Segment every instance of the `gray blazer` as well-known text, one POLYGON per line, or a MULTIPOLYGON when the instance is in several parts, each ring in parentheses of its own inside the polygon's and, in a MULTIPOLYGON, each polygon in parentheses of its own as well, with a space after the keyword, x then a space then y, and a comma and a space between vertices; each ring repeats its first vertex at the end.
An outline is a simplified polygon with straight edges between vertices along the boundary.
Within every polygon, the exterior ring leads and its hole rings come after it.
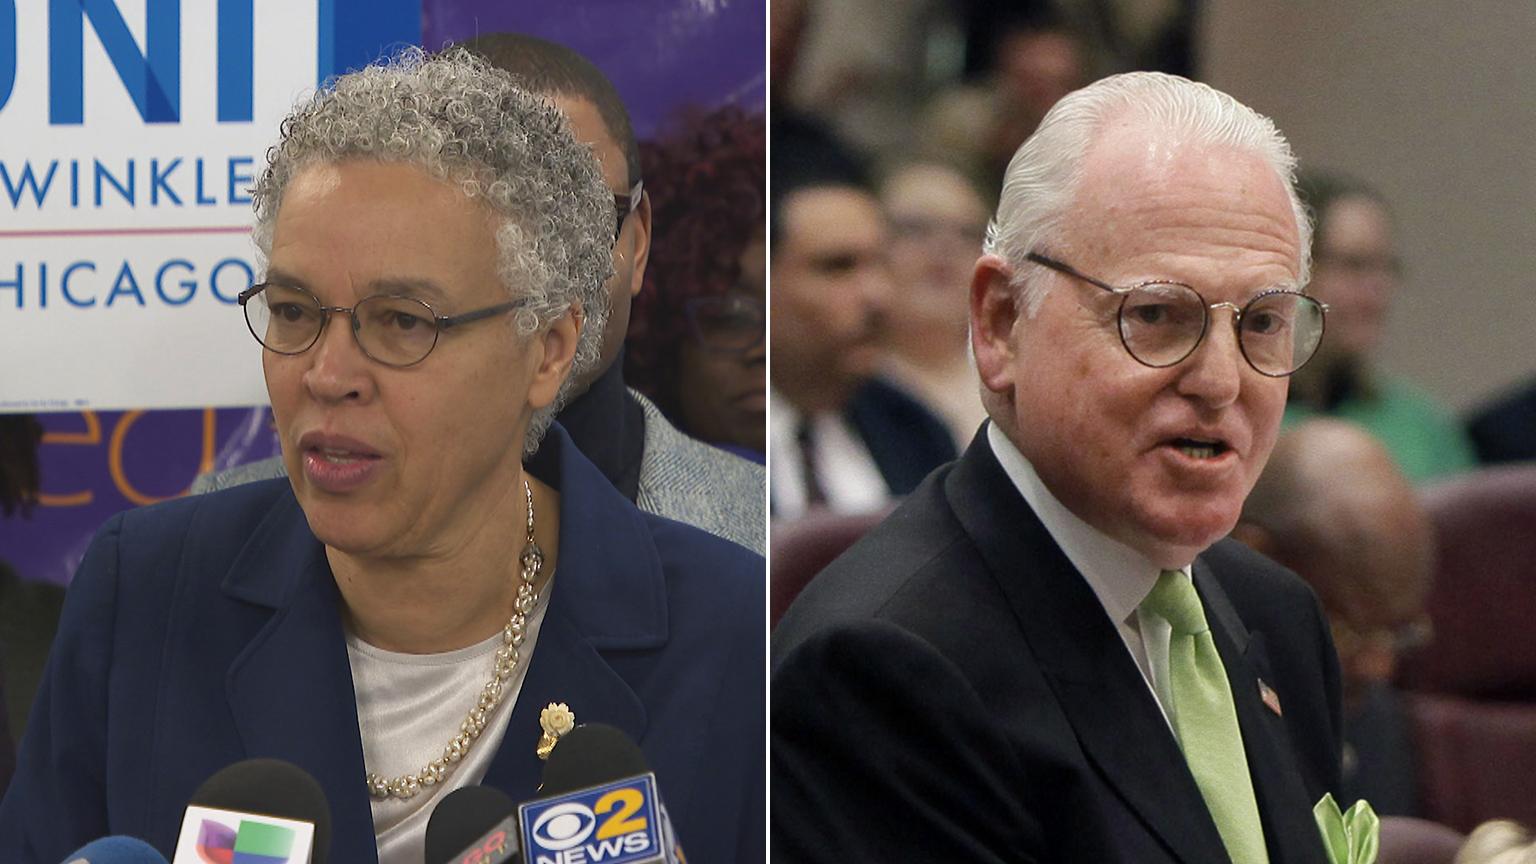
MULTIPOLYGON (((766 540, 766 505, 765 472, 762 466, 692 438, 675 428, 650 401, 631 388, 630 394, 643 409, 645 421, 644 440, 636 505, 644 511, 689 524, 736 543, 764 555, 766 540)), ((193 494, 212 491, 286 475, 280 456, 197 477, 192 486, 193 494)))

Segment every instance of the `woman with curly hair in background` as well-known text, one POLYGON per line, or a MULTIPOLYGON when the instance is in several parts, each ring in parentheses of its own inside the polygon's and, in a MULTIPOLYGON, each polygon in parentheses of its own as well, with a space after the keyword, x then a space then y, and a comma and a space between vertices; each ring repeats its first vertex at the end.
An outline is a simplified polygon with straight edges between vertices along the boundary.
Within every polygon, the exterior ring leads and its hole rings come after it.
POLYGON ((644 287, 635 302, 626 350, 626 378, 687 434, 761 461, 765 444, 765 263, 765 130, 763 117, 729 106, 711 112, 688 115, 662 140, 641 143, 642 166, 653 208, 653 242, 644 287))

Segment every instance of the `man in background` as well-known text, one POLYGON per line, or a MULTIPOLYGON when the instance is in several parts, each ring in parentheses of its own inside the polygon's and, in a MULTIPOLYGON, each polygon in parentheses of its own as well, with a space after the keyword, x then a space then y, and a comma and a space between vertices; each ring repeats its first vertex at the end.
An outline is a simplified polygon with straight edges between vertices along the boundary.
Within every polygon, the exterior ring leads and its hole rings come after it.
MULTIPOLYGON (((577 140, 591 146, 614 197, 619 223, 613 254, 614 276, 592 293, 578 351, 601 353, 593 373, 573 386, 574 397, 556 417, 580 449, 626 497, 647 511, 693 525, 761 553, 765 547, 764 474, 762 467, 683 435, 653 405, 624 384, 621 357, 632 298, 640 290, 649 253, 652 215, 640 174, 638 149, 627 111, 613 85, 590 61, 565 46, 521 34, 497 33, 478 36, 461 45, 520 79, 531 90, 548 96, 567 117, 577 140)), ((206 491, 282 474, 281 459, 272 459, 200 479, 193 491, 206 491)))
POLYGON ((1344 735, 1342 808, 1364 797, 1380 815, 1417 816, 1419 807, 1409 723, 1402 697, 1391 685, 1400 655, 1429 636, 1425 599, 1432 583, 1433 531, 1412 487, 1384 447, 1366 431, 1344 421, 1317 419, 1303 422, 1280 437, 1269 464, 1245 504, 1233 536, 1296 572, 1316 590, 1330 623, 1343 674, 1344 735))
POLYGON ((912 398, 875 376, 883 356, 882 335, 894 285, 888 255, 890 240, 886 219, 858 162, 829 138, 811 128, 774 124, 772 146, 770 330, 771 334, 770 451, 773 455, 772 505, 775 518, 793 519, 814 508, 849 513, 874 511, 912 490, 931 469, 955 456, 954 446, 944 425, 912 398))

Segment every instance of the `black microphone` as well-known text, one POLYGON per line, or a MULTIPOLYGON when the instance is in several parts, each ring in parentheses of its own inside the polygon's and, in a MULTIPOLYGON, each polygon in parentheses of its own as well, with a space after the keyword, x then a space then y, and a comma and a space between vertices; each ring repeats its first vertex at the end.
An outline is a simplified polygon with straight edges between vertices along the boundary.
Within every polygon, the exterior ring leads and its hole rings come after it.
POLYGON ((468 786, 452 791, 437 804, 428 821, 425 838, 425 864, 505 864, 509 862, 520 862, 516 802, 500 790, 492 787, 468 786))
POLYGON ((527 864, 601 864, 610 860, 649 864, 675 864, 686 862, 642 751, 622 730, 597 723, 578 726, 560 738, 550 754, 543 773, 539 799, 522 804, 518 809, 523 852, 527 864))
POLYGON ((125 836, 108 836, 91 842, 67 856, 61 864, 167 864, 167 859, 145 841, 125 836))
POLYGON ((258 856, 326 864, 330 842, 330 808, 324 792, 316 780, 299 767, 282 760, 262 758, 242 761, 224 768, 205 781, 190 799, 172 864, 200 864, 207 861, 234 860, 238 851, 248 860, 261 860, 258 856))

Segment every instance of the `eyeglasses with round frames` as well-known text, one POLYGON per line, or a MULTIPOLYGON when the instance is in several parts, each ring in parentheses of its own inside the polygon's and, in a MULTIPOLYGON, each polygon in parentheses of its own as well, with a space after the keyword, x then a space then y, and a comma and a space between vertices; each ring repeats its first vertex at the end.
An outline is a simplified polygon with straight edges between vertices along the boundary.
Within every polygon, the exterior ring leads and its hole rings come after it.
POLYGON ((304 288, 276 283, 258 283, 237 295, 251 333, 264 348, 278 354, 295 355, 305 352, 317 342, 333 312, 348 314, 352 333, 361 351, 376 362, 393 367, 408 367, 421 362, 432 352, 442 332, 526 306, 526 297, 453 316, 440 316, 426 302, 406 295, 376 294, 362 299, 352 307, 326 306, 304 288))
POLYGON ((1297 371, 1314 356, 1324 334, 1327 305, 1294 289, 1274 289, 1261 292, 1241 307, 1229 302, 1209 303, 1192 287, 1176 282, 1150 281, 1120 288, 1086 275, 1071 266, 1042 254, 1030 251, 1025 259, 1121 297, 1116 321, 1123 346, 1137 362, 1156 369, 1175 365, 1192 355, 1208 330, 1211 309, 1226 308, 1233 313, 1233 325, 1241 352, 1252 369, 1268 377, 1286 377, 1297 371))

